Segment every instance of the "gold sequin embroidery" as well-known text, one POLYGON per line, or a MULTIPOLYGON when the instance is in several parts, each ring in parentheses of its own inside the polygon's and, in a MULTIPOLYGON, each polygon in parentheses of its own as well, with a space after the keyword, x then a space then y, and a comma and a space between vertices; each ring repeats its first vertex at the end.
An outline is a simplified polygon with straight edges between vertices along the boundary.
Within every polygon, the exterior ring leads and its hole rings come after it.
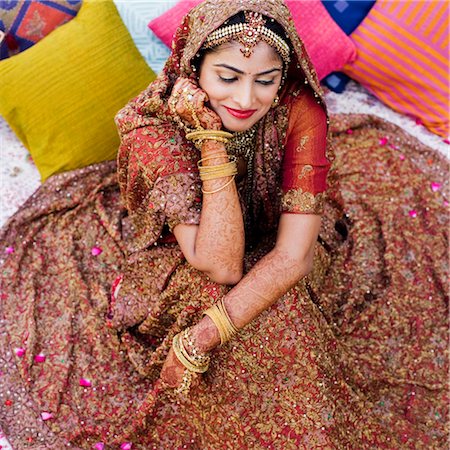
POLYGON ((313 167, 310 165, 305 165, 302 169, 301 173, 298 175, 298 179, 300 180, 306 177, 306 175, 312 172, 313 171, 313 167))
POLYGON ((282 211, 296 213, 306 213, 321 214, 323 210, 324 193, 319 193, 315 195, 300 188, 296 189, 291 189, 283 195, 282 202, 282 211))
POLYGON ((300 142, 296 149, 297 152, 300 152, 304 150, 306 145, 308 142, 310 138, 309 136, 303 136, 300 140, 300 142))

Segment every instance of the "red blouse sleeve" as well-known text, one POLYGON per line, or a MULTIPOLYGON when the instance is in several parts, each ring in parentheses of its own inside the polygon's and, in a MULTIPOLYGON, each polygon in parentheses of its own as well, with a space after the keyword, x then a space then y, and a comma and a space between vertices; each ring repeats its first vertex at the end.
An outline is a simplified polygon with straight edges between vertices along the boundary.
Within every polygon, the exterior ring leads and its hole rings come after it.
POLYGON ((326 155, 327 119, 325 110, 317 101, 311 92, 305 90, 295 99, 290 113, 282 171, 282 187, 283 191, 282 204, 282 212, 316 214, 321 214, 324 195, 326 188, 326 178, 331 164, 326 155))

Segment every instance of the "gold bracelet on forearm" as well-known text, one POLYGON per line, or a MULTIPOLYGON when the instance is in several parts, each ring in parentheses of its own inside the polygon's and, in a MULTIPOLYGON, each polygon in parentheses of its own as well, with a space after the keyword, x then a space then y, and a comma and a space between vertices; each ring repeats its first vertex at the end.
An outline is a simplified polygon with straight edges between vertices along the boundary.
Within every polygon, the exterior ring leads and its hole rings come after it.
POLYGON ((229 139, 233 137, 233 134, 231 133, 220 130, 197 130, 186 134, 186 139, 191 140, 203 139, 215 137, 221 137, 219 138, 229 139))
POLYGON ((209 366, 209 358, 206 357, 204 361, 200 362, 191 357, 185 348, 182 341, 181 337, 181 333, 174 336, 172 343, 172 347, 177 358, 182 363, 184 367, 192 372, 199 373, 203 373, 207 371, 209 366))
POLYGON ((203 169, 199 169, 200 180, 204 181, 211 180, 224 177, 237 175, 237 165, 233 162, 229 163, 223 165, 213 166, 209 170, 203 169))
POLYGON ((238 331, 238 330, 232 322, 226 309, 222 299, 222 300, 211 307, 204 312, 204 315, 208 315, 211 319, 215 325, 220 335, 221 345, 223 345, 231 339, 238 331))
POLYGON ((202 188, 201 190, 203 194, 213 194, 221 191, 231 184, 234 181, 235 177, 236 176, 232 176, 232 177, 230 180, 220 187, 214 190, 210 191, 205 190, 202 188))
POLYGON ((218 159, 213 156, 208 156, 198 161, 197 165, 199 170, 200 179, 203 181, 211 180, 224 177, 237 175, 237 171, 236 158, 235 156, 228 157, 230 161, 227 163, 213 165, 207 166, 201 165, 205 161, 218 159))
POLYGON ((233 136, 232 134, 224 131, 218 130, 201 130, 197 130, 186 134, 186 139, 193 141, 195 146, 201 151, 204 141, 211 140, 225 144, 229 143, 229 139, 233 136))

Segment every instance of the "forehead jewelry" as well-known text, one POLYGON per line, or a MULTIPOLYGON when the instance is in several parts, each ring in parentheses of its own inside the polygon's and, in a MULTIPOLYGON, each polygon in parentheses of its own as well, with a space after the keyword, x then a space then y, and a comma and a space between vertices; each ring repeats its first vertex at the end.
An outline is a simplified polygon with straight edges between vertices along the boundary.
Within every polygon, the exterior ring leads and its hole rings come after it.
POLYGON ((250 57, 253 52, 255 46, 262 40, 271 46, 275 48, 280 55, 287 66, 290 61, 290 49, 288 44, 279 36, 271 30, 266 27, 264 17, 259 13, 246 11, 245 16, 246 22, 220 27, 209 35, 204 44, 203 48, 212 48, 233 40, 237 40, 242 46, 241 51, 245 57, 250 57))

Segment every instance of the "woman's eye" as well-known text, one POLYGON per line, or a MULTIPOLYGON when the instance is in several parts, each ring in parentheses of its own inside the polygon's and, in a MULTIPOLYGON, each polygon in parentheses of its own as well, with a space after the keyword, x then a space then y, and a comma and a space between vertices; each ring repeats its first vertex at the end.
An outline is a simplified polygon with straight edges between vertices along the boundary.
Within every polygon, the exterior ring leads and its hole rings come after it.
POLYGON ((220 80, 226 83, 231 83, 237 79, 236 77, 228 78, 220 76, 219 75, 220 80))
POLYGON ((268 81, 270 80, 257 80, 258 83, 263 85, 265 86, 274 84, 274 81, 272 80, 268 81))

